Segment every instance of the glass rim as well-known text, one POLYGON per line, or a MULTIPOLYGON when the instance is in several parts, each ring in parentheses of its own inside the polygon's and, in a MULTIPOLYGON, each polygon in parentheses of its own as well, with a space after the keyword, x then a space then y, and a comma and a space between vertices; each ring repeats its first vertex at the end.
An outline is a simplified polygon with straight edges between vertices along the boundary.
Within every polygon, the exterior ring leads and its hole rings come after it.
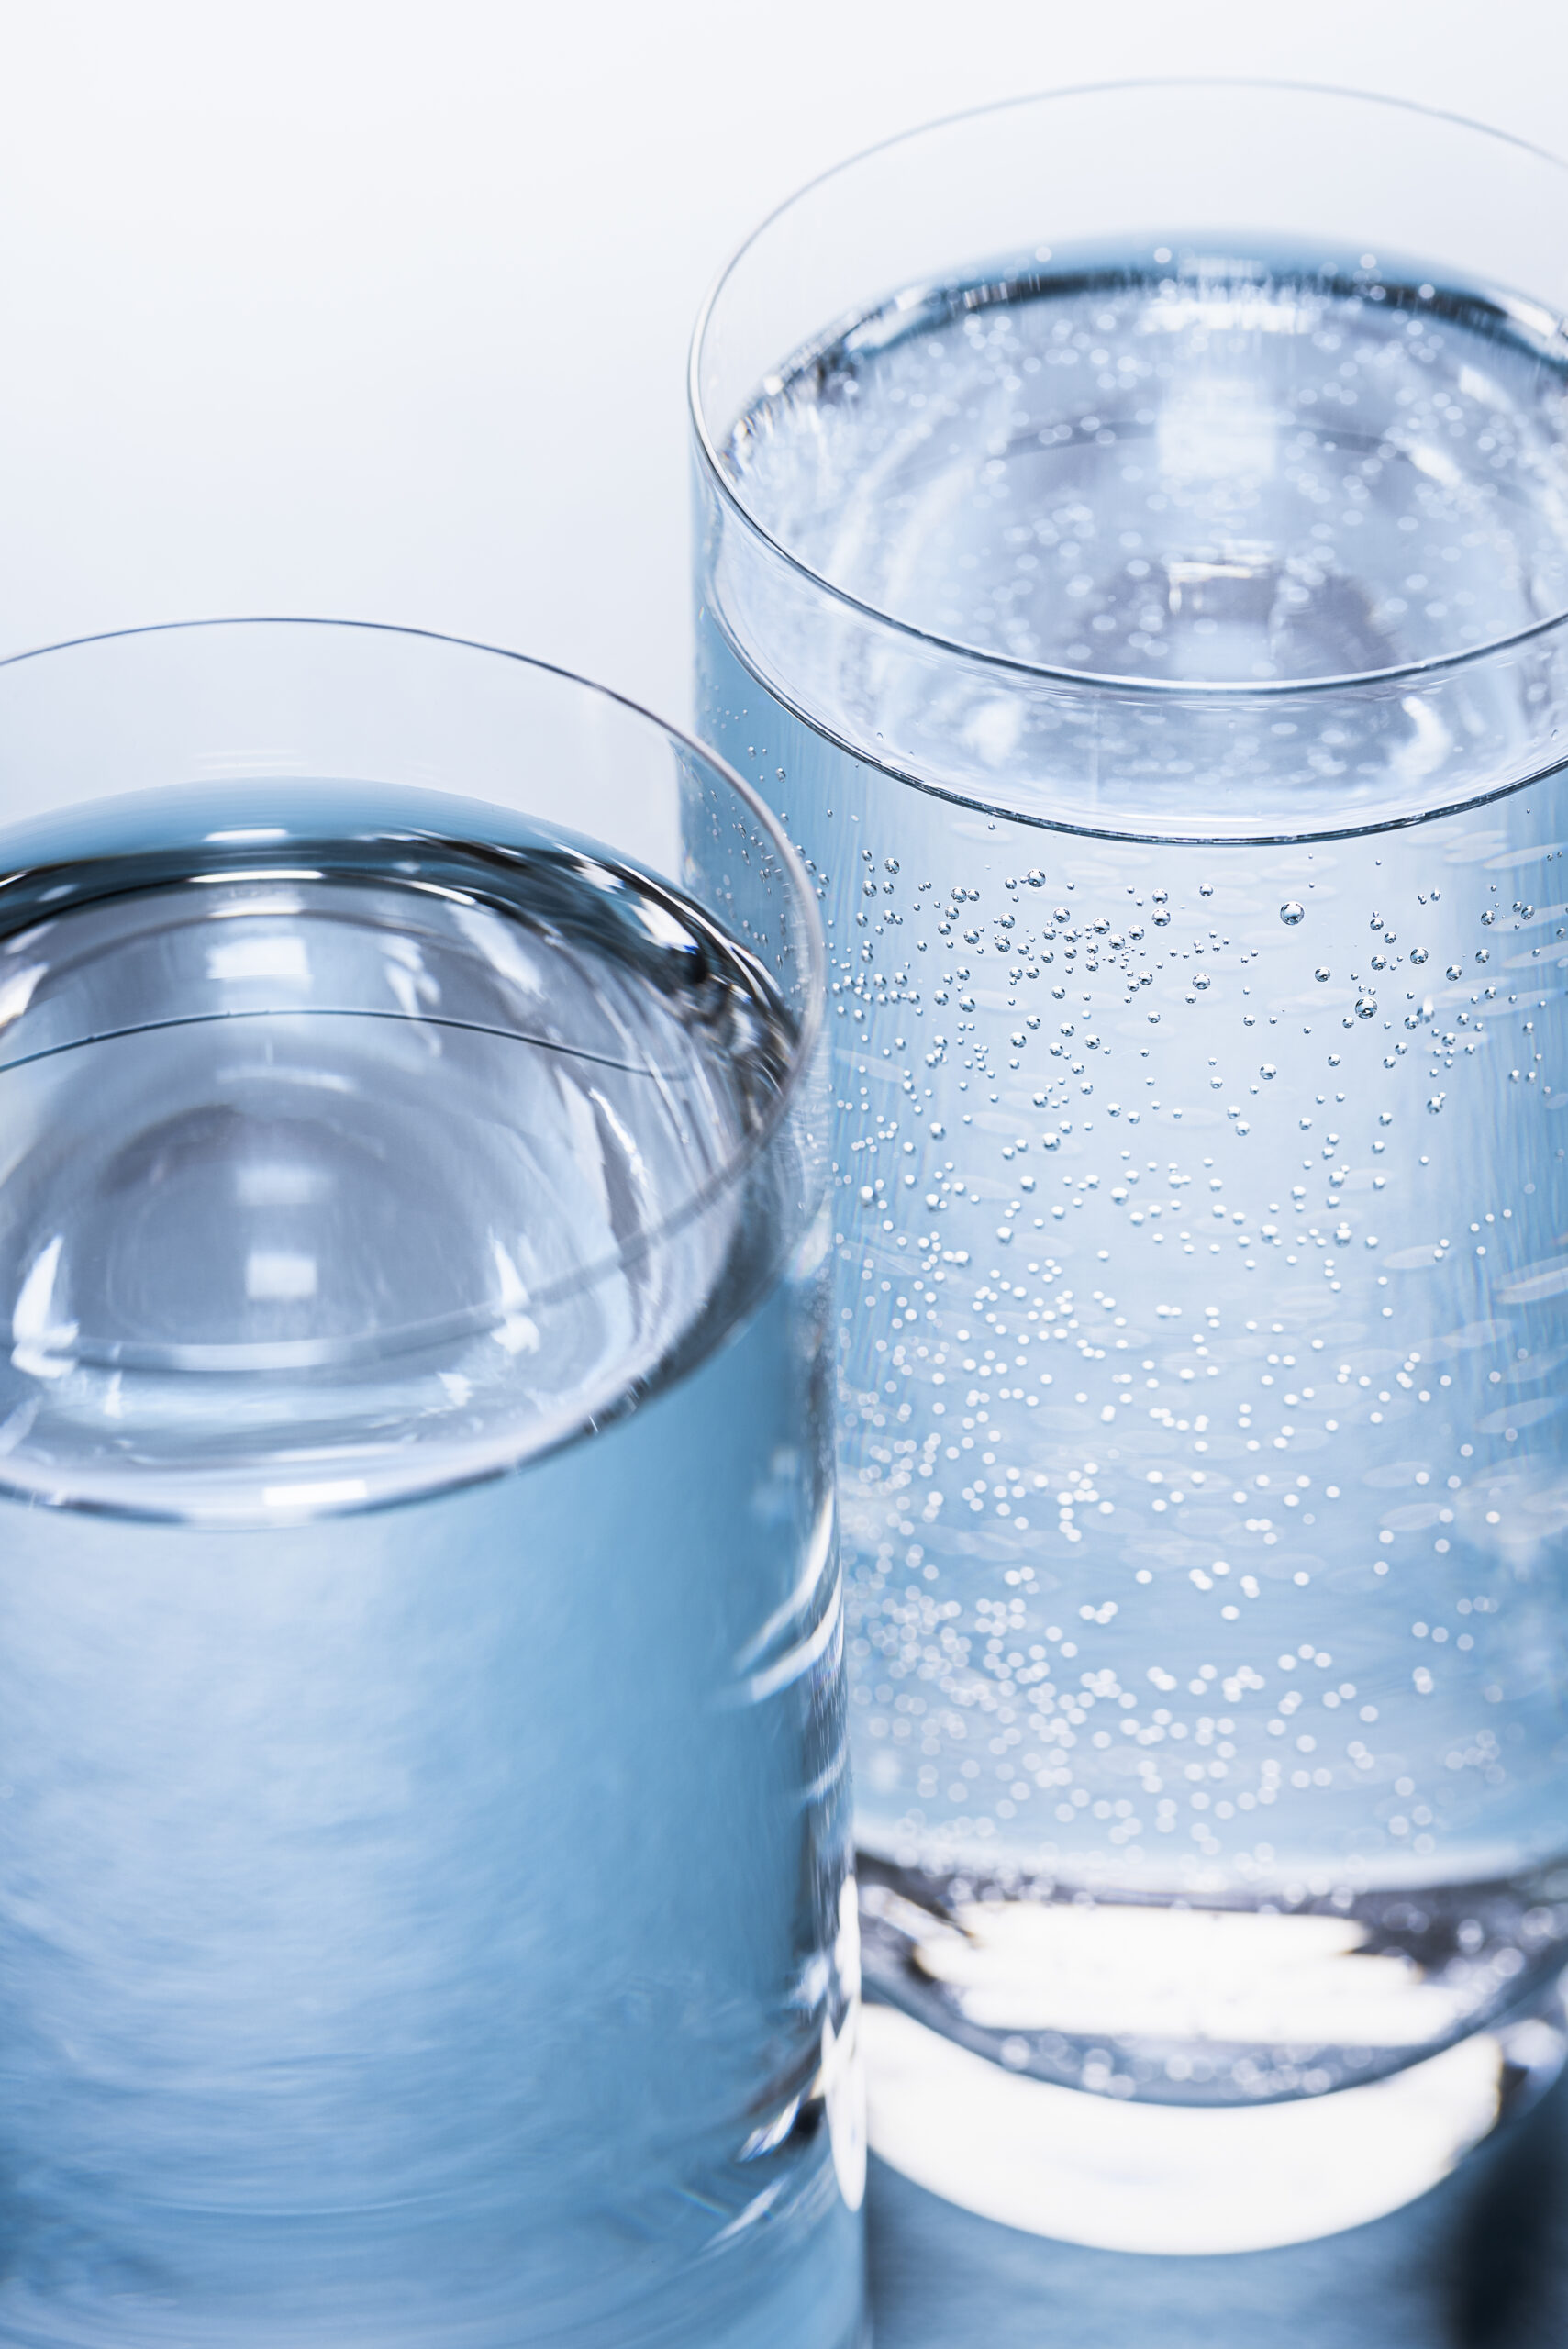
MULTIPOLYGON (((710 771, 756 819, 780 859, 806 943, 801 1004, 790 1006, 795 1030, 781 1084, 758 1121, 739 1141, 723 1163, 668 1214, 605 1257, 530 1292, 530 1306, 553 1306, 591 1290, 690 1228, 736 1187, 767 1153, 791 1118, 817 1058, 826 1021, 826 942, 814 887, 782 824, 757 793, 720 754, 631 697, 563 665, 478 640, 400 623, 317 615, 251 614, 148 623, 62 640, 0 657, 0 673, 58 654, 150 638, 226 629, 338 629, 409 640, 498 658, 614 706, 710 771)), ((133 1364, 144 1372, 255 1375, 268 1372, 351 1369, 369 1356, 383 1362, 406 1357, 455 1334, 478 1334, 503 1316, 489 1306, 476 1306, 389 1330, 373 1341, 352 1339, 233 1351, 234 1360, 133 1364)), ((432 798, 462 796, 428 785, 421 786, 432 798)), ((481 793, 468 796, 470 805, 501 805, 481 793)), ((4 829, 0 829, 0 879, 5 874, 4 829)), ((231 1350, 203 1348, 204 1356, 231 1350)), ((752 960, 752 950, 732 940, 752 960)), ((614 841, 597 842, 615 852, 614 841)))
MULTIPOLYGON (((1021 659, 920 628, 832 583, 767 529, 750 511, 724 464, 706 412, 699 376, 706 338, 736 271, 769 231, 807 195, 870 161, 936 132, 1035 106, 1128 92, 1263 91, 1381 106, 1466 131, 1531 157, 1560 174, 1568 197, 1568 160, 1533 142, 1451 110, 1347 85, 1256 76, 1129 76, 1025 93, 935 117, 878 140, 816 173, 774 206, 728 254, 700 305, 690 340, 687 369, 688 408, 699 462, 721 500, 754 540, 817 592, 853 615, 943 658, 975 664, 1010 678, 1169 700, 1277 699, 1390 686, 1465 669, 1549 635, 1568 624, 1568 607, 1476 646, 1383 668, 1305 679, 1193 680, 1109 673, 1021 659)), ((840 330, 835 321, 820 330, 818 340, 840 330)))

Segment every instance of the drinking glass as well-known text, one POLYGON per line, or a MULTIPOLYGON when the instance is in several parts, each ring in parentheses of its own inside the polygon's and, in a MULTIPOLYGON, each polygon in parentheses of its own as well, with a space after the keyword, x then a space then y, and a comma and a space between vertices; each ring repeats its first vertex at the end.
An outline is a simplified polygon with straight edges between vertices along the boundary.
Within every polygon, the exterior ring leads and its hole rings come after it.
POLYGON ((849 2344, 860 2306, 856 2000, 814 1092, 821 941, 808 891, 772 818, 722 765, 617 697, 549 667, 450 640, 368 627, 263 620, 119 634, 0 665, 0 2199, 6 2244, 0 2333, 45 2349, 222 2344, 849 2344))
POLYGON ((1568 1361, 1568 1051, 1561 974, 1568 955, 1568 205, 1556 162, 1475 127, 1365 95, 1194 82, 1050 95, 939 123, 831 172, 772 217, 719 279, 693 347, 702 729, 779 809, 818 889, 828 930, 845 1532, 874 2147, 923 2183, 994 2217, 1081 2241, 1169 2252, 1244 2249, 1348 2226, 1418 2192, 1562 2060, 1554 1985, 1568 1948, 1563 1364, 1568 1361))

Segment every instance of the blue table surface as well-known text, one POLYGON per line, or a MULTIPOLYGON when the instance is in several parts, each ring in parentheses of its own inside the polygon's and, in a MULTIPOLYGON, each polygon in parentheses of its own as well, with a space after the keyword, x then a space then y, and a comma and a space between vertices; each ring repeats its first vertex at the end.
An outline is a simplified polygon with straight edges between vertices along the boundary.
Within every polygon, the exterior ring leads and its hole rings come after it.
POLYGON ((874 2160, 867 2208, 875 2349, 1251 2349, 1276 2338, 1284 2349, 1568 2349, 1568 2076, 1531 2111, 1503 2129, 1440 2187, 1385 2220, 1304 2246, 1229 2257, 1132 2257, 1088 2250, 1015 2232, 946 2205, 874 2160))

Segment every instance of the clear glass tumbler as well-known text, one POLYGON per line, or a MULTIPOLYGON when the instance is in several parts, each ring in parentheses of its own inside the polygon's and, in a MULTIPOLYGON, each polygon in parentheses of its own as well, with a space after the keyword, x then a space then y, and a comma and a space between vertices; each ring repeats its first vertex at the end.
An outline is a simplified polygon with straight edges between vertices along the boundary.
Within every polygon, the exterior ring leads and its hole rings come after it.
POLYGON ((850 2344, 861 2303, 856 1940, 850 1869, 815 1075, 821 936, 794 855, 755 798, 715 761, 616 696, 540 665, 446 640, 377 628, 261 621, 151 630, 74 645, 0 666, 0 2335, 45 2349, 577 2344, 850 2344))
POLYGON ((1284 87, 1190 83, 1068 92, 937 124, 828 173, 767 221, 718 281, 694 348, 702 729, 781 811, 819 889, 828 933, 844 1508, 874 2147, 924 2183, 995 2217, 1086 2242, 1195 2253, 1292 2240, 1354 2222, 1418 2192, 1562 2057, 1553 1987, 1568 1949, 1568 1611, 1564 1611, 1568 869, 1568 180, 1551 160, 1473 127, 1373 98, 1284 87))

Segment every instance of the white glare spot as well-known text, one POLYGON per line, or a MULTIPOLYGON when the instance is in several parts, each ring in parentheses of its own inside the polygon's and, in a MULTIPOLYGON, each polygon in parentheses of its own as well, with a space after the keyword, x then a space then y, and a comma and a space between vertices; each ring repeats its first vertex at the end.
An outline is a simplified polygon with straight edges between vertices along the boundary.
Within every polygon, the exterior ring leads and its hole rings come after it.
POLYGON ((272 979, 308 982, 311 974, 304 939, 285 934, 271 936, 240 937, 207 947, 207 973, 214 981, 224 983, 272 979))
POLYGON ((247 1298, 256 1302, 283 1302, 306 1300, 317 1293, 318 1265, 315 1256, 295 1252, 252 1250, 246 1259, 245 1282, 247 1298))

